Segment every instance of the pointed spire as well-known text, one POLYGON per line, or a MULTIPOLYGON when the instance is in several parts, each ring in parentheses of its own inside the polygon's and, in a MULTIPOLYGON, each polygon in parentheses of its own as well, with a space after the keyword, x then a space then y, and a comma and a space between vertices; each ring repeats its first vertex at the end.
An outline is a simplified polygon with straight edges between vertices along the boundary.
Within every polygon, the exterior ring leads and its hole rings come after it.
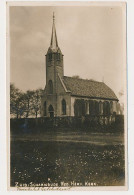
POLYGON ((53 19, 52 32, 51 40, 50 47, 53 51, 56 51, 58 49, 58 45, 56 31, 55 24, 55 20, 54 11, 53 14, 53 19))

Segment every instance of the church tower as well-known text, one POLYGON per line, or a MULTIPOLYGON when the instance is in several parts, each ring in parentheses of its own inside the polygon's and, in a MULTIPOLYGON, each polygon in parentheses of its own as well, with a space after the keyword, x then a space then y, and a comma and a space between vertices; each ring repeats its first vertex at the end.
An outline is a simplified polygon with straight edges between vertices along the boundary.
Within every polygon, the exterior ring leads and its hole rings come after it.
POLYGON ((57 116, 59 111, 58 110, 59 104, 58 106, 59 96, 59 79, 62 79, 64 75, 63 66, 63 55, 58 45, 57 37, 56 33, 55 22, 55 17, 53 13, 53 15, 52 33, 51 38, 50 45, 47 52, 46 57, 46 85, 44 93, 44 96, 42 100, 43 116, 48 116, 52 117, 57 116))
POLYGON ((50 46, 46 55, 46 89, 48 94, 55 94, 56 96, 57 90, 57 81, 59 75, 62 78, 64 76, 63 67, 63 55, 58 45, 57 37, 56 33, 55 22, 55 17, 53 13, 53 19, 52 32, 50 46))

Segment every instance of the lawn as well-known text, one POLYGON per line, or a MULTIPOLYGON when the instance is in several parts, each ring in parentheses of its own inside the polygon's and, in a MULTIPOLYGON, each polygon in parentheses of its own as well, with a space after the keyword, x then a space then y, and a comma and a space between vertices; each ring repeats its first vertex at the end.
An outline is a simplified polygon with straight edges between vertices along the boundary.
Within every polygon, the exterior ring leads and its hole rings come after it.
POLYGON ((52 136, 52 135, 42 137, 40 140, 38 136, 34 138, 29 136, 16 137, 12 137, 11 142, 11 186, 15 186, 15 183, 24 184, 30 185, 32 183, 37 184, 50 183, 50 184, 57 183, 59 187, 63 181, 65 182, 72 186, 74 182, 79 183, 84 186, 86 182, 93 183, 98 186, 118 186, 124 185, 125 177, 125 170, 124 151, 123 138, 119 135, 116 136, 107 134, 107 135, 81 135, 70 135, 66 136, 62 134, 52 136))

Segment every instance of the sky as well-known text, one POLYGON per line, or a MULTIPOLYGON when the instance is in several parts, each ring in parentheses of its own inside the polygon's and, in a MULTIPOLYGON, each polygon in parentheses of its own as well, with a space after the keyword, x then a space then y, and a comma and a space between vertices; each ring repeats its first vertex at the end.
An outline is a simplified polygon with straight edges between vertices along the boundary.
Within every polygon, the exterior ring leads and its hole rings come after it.
POLYGON ((58 43, 61 50, 64 55, 64 75, 69 76, 78 75, 82 78, 87 79, 93 79, 99 81, 104 81, 115 93, 120 100, 123 101, 124 86, 126 65, 125 56, 125 42, 124 11, 121 6, 48 6, 12 6, 10 9, 10 63, 10 81, 15 84, 15 86, 24 91, 31 89, 44 88, 46 81, 46 70, 45 55, 50 45, 51 35, 52 32, 53 12, 55 13, 55 21, 58 43))

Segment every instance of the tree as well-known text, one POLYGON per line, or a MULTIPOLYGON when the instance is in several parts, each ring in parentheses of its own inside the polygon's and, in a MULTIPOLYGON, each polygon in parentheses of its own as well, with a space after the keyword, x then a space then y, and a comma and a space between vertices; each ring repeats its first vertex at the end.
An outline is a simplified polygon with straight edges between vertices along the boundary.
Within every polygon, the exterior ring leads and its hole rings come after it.
POLYGON ((19 118, 24 117, 28 118, 31 115, 36 117, 37 118, 40 113, 41 98, 43 91, 42 89, 33 90, 29 90, 25 93, 22 92, 22 91, 15 87, 15 85, 11 83, 10 86, 10 111, 11 117, 14 117, 19 118))
POLYGON ((32 105, 34 93, 34 91, 30 90, 29 90, 25 93, 24 97, 25 105, 25 110, 26 116, 24 117, 28 118, 30 114, 31 116, 32 113, 33 105, 32 105))
POLYGON ((34 91, 33 90, 32 103, 32 114, 35 115, 36 119, 40 113, 41 98, 42 94, 43 94, 43 90, 42 89, 38 89, 34 91))
POLYGON ((22 93, 19 89, 15 87, 15 85, 11 83, 10 86, 10 113, 12 118, 12 116, 17 118, 21 117, 20 118, 24 115, 25 111, 24 95, 24 93, 22 93))

